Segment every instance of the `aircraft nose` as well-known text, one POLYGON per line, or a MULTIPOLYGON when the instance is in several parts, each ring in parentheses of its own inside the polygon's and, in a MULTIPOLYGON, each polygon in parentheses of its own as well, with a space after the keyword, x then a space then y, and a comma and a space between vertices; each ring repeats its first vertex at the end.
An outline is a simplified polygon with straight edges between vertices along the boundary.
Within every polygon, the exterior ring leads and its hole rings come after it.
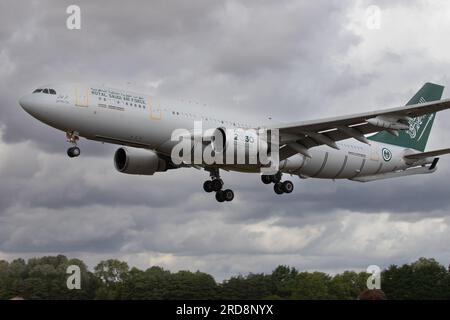
POLYGON ((32 103, 32 98, 30 94, 26 94, 28 95, 23 96, 19 99, 19 103, 22 108, 27 111, 29 111, 31 107, 32 103))

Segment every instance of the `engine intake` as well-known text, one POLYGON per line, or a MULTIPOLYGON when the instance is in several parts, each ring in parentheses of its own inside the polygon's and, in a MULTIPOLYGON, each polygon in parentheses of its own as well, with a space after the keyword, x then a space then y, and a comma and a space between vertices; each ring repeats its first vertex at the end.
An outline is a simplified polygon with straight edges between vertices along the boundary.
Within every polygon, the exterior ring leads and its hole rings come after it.
POLYGON ((123 147, 118 149, 115 153, 114 158, 114 163, 116 170, 122 173, 140 175, 152 175, 156 172, 161 172, 166 171, 168 166, 166 161, 158 156, 156 153, 150 150, 130 148, 123 147))

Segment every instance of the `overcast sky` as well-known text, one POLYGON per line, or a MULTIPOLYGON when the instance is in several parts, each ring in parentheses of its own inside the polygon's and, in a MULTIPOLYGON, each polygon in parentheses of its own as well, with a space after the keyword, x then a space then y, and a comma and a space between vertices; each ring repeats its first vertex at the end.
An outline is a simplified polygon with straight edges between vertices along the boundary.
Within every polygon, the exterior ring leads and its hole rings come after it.
MULTIPOLYGON (((262 120, 272 116, 273 121, 299 121, 404 105, 427 80, 450 87, 450 1, 210 1, 110 1, 106 2, 76 1, 81 8, 81 30, 67 30, 66 9, 73 1, 22 1, 2 0, 0 4, 0 229, 0 260, 60 253, 84 259, 91 267, 104 258, 118 258, 141 268, 159 265, 174 271, 182 269, 206 271, 221 280, 231 275, 271 271, 281 263, 303 270, 317 270, 334 273, 347 269, 362 270, 373 263, 382 267, 410 262, 422 256, 434 257, 447 266, 450 262, 449 157, 443 157, 435 174, 362 184, 349 181, 304 180, 294 177, 295 189, 292 195, 276 196, 271 187, 261 184, 259 175, 228 173, 223 175, 226 185, 235 190, 235 201, 221 204, 201 189, 208 173, 192 169, 184 169, 148 177, 128 176, 115 171, 112 158, 117 147, 81 140, 82 157, 69 160, 64 134, 33 119, 19 107, 18 98, 42 84, 67 81, 84 81, 136 89, 169 98, 195 99, 239 117, 254 115, 262 120), (380 8, 379 29, 374 21, 370 4, 380 8)), ((427 149, 450 147, 450 110, 438 114, 427 149)))

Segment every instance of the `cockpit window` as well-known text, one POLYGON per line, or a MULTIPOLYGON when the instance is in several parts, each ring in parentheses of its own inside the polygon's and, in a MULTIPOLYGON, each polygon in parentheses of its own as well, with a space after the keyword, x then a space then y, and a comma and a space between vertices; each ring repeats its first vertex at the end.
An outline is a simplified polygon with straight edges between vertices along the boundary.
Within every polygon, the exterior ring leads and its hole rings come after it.
POLYGON ((35 93, 39 93, 43 92, 41 93, 56 95, 56 93, 55 89, 51 89, 47 88, 44 89, 40 88, 41 89, 37 89, 32 92, 35 93))

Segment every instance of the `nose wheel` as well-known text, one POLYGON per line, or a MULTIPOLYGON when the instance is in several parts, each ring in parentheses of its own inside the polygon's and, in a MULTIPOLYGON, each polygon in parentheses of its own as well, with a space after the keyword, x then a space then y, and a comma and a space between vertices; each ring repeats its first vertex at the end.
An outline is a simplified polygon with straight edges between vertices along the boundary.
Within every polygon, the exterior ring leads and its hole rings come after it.
POLYGON ((80 147, 75 146, 70 148, 67 151, 67 155, 71 158, 77 157, 79 156, 81 152, 79 148, 80 147))
POLYGON ((67 151, 67 155, 71 158, 77 157, 81 154, 81 150, 80 149, 77 145, 77 141, 79 140, 79 137, 77 133, 75 132, 68 132, 66 133, 67 141, 73 145, 74 146, 70 147, 67 151))
POLYGON ((205 192, 210 193, 215 192, 215 197, 218 202, 225 202, 225 201, 229 202, 233 200, 234 198, 234 193, 231 189, 227 189, 223 190, 223 186, 224 184, 221 178, 220 179, 219 171, 218 169, 214 169, 210 171, 211 179, 212 180, 208 180, 203 183, 203 188, 205 192))

